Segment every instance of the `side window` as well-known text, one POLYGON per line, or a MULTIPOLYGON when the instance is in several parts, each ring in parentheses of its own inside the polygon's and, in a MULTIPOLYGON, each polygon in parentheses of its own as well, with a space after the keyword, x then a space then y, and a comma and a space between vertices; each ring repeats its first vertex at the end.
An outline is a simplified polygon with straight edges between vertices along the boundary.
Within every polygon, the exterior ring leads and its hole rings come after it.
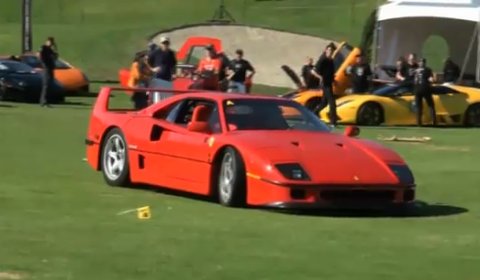
POLYGON ((175 117, 173 122, 178 125, 186 127, 190 121, 195 121, 208 122, 210 128, 213 133, 221 133, 221 128, 218 107, 215 102, 211 101, 203 100, 195 100, 191 99, 193 100, 188 100, 178 107, 178 112, 175 117), (197 106, 202 106, 206 107, 207 115, 203 114, 201 115, 201 119, 193 120, 195 110, 197 106))
POLYGON ((183 101, 179 101, 175 103, 174 103, 170 106, 166 108, 162 109, 158 111, 153 114, 153 118, 165 120, 169 122, 174 122, 179 110, 184 102, 183 101))

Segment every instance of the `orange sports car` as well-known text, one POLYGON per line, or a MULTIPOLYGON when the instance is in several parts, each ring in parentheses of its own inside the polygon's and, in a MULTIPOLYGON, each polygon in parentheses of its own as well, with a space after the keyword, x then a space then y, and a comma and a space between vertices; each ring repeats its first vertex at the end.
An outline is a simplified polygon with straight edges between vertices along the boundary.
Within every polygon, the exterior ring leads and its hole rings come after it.
MULTIPOLYGON (((56 80, 60 83, 65 90, 70 93, 89 93, 89 81, 86 75, 79 69, 73 66, 65 61, 61 59, 57 59, 55 65, 54 75, 56 80)), ((39 58, 36 54, 32 53, 26 53, 19 56, 20 61, 25 63, 38 70, 42 70, 43 68, 42 64, 39 58)))
POLYGON ((413 174, 403 159, 393 151, 376 143, 355 138, 359 131, 357 127, 347 127, 345 134, 332 133, 327 126, 304 107, 296 102, 282 98, 209 92, 184 91, 139 111, 109 110, 109 98, 113 89, 104 87, 99 94, 93 109, 86 139, 88 162, 94 170, 101 170, 108 185, 121 186, 138 183, 164 187, 207 196, 215 196, 221 204, 228 206, 240 206, 245 205, 275 207, 364 207, 369 208, 412 205, 415 195, 415 186, 413 174))

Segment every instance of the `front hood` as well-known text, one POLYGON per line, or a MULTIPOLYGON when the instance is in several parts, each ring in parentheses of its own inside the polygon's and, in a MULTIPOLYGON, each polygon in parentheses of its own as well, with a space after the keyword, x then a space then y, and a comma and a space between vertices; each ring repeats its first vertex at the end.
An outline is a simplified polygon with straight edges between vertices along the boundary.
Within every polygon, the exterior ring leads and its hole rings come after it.
MULTIPOLYGON (((268 162, 273 165, 280 163, 299 163, 311 178, 311 183, 334 184, 398 184, 398 179, 385 162, 383 158, 376 152, 374 146, 370 146, 362 141, 334 133, 324 132, 282 131, 243 131, 231 133, 236 134, 235 138, 241 143, 262 162, 268 162)), ((271 174, 258 175, 267 177, 271 176, 272 180, 276 178, 284 178, 275 171, 271 174)))

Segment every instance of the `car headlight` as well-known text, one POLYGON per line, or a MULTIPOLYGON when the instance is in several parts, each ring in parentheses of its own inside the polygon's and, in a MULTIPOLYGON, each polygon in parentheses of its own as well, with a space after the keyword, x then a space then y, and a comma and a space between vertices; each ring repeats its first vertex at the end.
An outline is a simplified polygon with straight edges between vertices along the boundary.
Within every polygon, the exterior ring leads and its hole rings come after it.
POLYGON ((301 166, 300 164, 296 163, 286 163, 282 164, 276 164, 275 166, 280 173, 286 178, 292 180, 310 180, 310 178, 306 172, 301 166))
POLYGON ((347 104, 353 101, 354 100, 345 100, 347 101, 343 101, 337 102, 339 103, 335 106, 339 107, 347 104))
POLYGON ((395 174, 399 180, 401 184, 410 185, 414 184, 414 178, 413 174, 409 168, 405 165, 389 165, 390 168, 395 174))
POLYGON ((28 85, 27 84, 26 82, 21 80, 13 79, 8 80, 2 79, 2 83, 1 81, 2 86, 12 88, 23 88, 28 85))

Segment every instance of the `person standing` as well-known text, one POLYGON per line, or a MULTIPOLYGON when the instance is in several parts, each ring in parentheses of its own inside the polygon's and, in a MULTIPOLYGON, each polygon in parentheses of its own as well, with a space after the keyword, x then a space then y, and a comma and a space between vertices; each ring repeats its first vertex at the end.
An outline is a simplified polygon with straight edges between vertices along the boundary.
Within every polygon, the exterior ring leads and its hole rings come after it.
POLYGON ((433 83, 433 73, 431 69, 426 65, 426 59, 421 59, 418 67, 414 73, 414 86, 415 102, 417 109, 417 122, 418 126, 422 126, 423 108, 423 100, 424 98, 430 110, 430 114, 434 127, 437 124, 436 119, 436 115, 435 106, 432 95, 431 88, 431 83, 433 83))
POLYGON ((453 83, 457 82, 457 81, 460 76, 460 71, 461 73, 459 66, 453 62, 452 58, 447 58, 444 64, 443 73, 443 78, 445 83, 453 83))
POLYGON ((223 51, 217 52, 214 45, 210 44, 207 48, 207 49, 212 51, 213 55, 213 58, 218 59, 220 62, 220 70, 218 75, 219 83, 219 90, 225 93, 228 89, 228 85, 227 72, 230 66, 230 61, 226 54, 223 51))
MULTIPOLYGON (((170 41, 168 37, 161 37, 160 42, 160 46, 148 55, 148 63, 153 73, 153 77, 150 82, 149 87, 153 88, 164 89, 173 89, 173 80, 174 74, 176 70, 177 62, 175 54, 170 48, 170 41)), ((153 92, 152 103, 157 103, 162 99, 162 95, 170 95, 173 93, 167 93, 153 92)))
POLYGON ((221 71, 222 63, 220 59, 216 56, 216 52, 213 46, 208 46, 204 49, 206 49, 206 56, 200 60, 196 71, 201 77, 202 84, 199 88, 206 90, 219 91, 219 75, 221 71))
POLYGON ((401 56, 397 59, 396 63, 396 67, 395 78, 396 82, 401 82, 405 79, 403 78, 409 75, 405 72, 407 71, 406 65, 406 61, 404 57, 402 56, 401 56))
POLYGON ((404 68, 400 72, 399 79, 403 84, 407 86, 412 87, 414 83, 414 78, 415 72, 418 67, 417 59, 416 54, 412 53, 411 52, 408 56, 407 62, 408 63, 404 64, 404 68))
POLYGON ((301 74, 303 86, 307 89, 318 89, 320 86, 320 82, 318 78, 312 74, 312 70, 314 69, 313 58, 311 57, 307 57, 307 61, 305 65, 304 64, 301 70, 301 74))
POLYGON ((39 54, 40 59, 43 65, 43 83, 42 90, 40 98, 40 105, 43 107, 50 107, 49 102, 49 95, 52 89, 53 84, 54 80, 54 74, 55 64, 58 54, 56 51, 55 43, 52 37, 49 37, 46 41, 44 45, 42 45, 39 54))
MULTIPOLYGON (((133 88, 147 88, 148 84, 151 79, 151 72, 147 64, 147 57, 146 53, 142 52, 135 55, 134 61, 131 66, 130 73, 130 77, 128 83, 128 87, 133 88)), ((144 108, 148 106, 148 97, 146 91, 142 90, 136 90, 132 95, 132 100, 136 109, 139 110, 144 108)))
POLYGON ((315 108, 314 113, 319 114, 328 104, 329 108, 329 117, 331 126, 335 128, 337 121, 336 106, 335 99, 333 93, 333 86, 335 75, 335 70, 333 58, 333 47, 330 45, 328 45, 325 50, 323 54, 317 62, 314 68, 311 73, 320 80, 321 88, 323 91, 323 97, 319 105, 315 108))
POLYGON ((228 76, 229 84, 229 92, 246 93, 246 87, 245 83, 247 79, 251 79, 255 74, 255 70, 249 61, 244 59, 244 53, 242 49, 237 49, 235 53, 236 53, 236 58, 232 60, 229 67, 230 75, 228 76), (247 72, 249 73, 247 77, 247 72))
POLYGON ((372 74, 370 66, 366 63, 364 61, 363 55, 359 54, 356 58, 355 64, 347 68, 347 73, 352 79, 352 94, 361 93, 365 93, 369 90, 372 74))

